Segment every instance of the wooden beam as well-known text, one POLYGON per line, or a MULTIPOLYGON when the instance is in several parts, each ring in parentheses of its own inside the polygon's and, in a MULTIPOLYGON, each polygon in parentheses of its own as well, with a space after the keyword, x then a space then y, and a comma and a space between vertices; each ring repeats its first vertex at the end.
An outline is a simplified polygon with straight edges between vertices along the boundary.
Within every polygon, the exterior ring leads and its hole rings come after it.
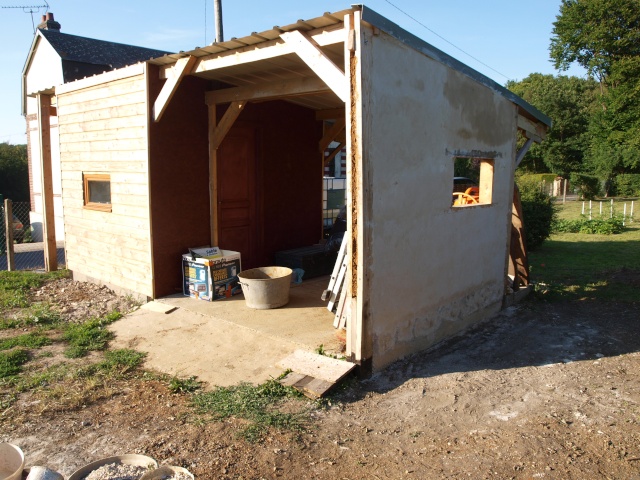
POLYGON ((529 149, 532 144, 534 140, 530 138, 529 138, 523 146, 518 151, 516 157, 515 164, 515 168, 517 168, 523 159, 523 158, 529 149))
MULTIPOLYGON (((194 73, 199 73, 266 60, 294 53, 290 44, 283 43, 281 39, 276 39, 241 48, 200 57, 194 73)), ((338 28, 333 30, 317 29, 308 34, 319 46, 327 46, 337 44, 344 41, 345 37, 345 33, 343 28, 338 28)), ((166 67, 161 70, 161 78, 171 78, 170 67, 166 67)))
MULTIPOLYGON (((7 260, 7 271, 15 271, 15 254, 13 242, 14 240, 13 215, 13 203, 11 199, 4 199, 5 241, 7 260)), ((0 243, 0 255, 2 252, 2 246, 0 243)))
POLYGON ((212 246, 218 246, 219 234, 218 193, 217 151, 224 138, 244 108, 247 102, 232 102, 230 106, 228 107, 219 124, 217 122, 217 111, 215 103, 208 106, 209 127, 208 131, 209 141, 209 179, 210 201, 210 237, 212 246))
POLYGON ((239 115, 246 105, 247 102, 235 101, 228 107, 220 122, 215 129, 215 130, 211 139, 211 148, 217 150, 226 135, 239 115))
POLYGON ((205 94, 205 100, 208 105, 226 103, 235 101, 263 100, 318 93, 323 93, 331 91, 329 87, 319 79, 310 77, 292 81, 275 82, 250 86, 236 87, 210 91, 205 94))
POLYGON ((40 163, 42 182, 43 222, 44 255, 45 265, 45 270, 49 272, 57 270, 57 249, 56 244, 52 172, 51 148, 50 108, 51 106, 51 95, 41 94, 37 94, 38 118, 38 124, 40 151, 40 163))
POLYGON ((316 120, 331 120, 345 117, 345 110, 342 106, 341 108, 328 109, 322 110, 316 110, 316 120))
POLYGON ((345 118, 343 117, 336 120, 335 122, 328 130, 320 141, 319 144, 319 148, 320 152, 324 152, 328 147, 331 142, 344 130, 345 126, 345 118))
POLYGON ((218 187, 217 164, 217 149, 213 147, 213 139, 217 126, 217 113, 216 105, 208 105, 208 117, 209 121, 208 125, 209 147, 209 180, 210 202, 210 238, 212 246, 218 246, 218 213, 217 209, 218 201, 218 187))
POLYGON ((344 103, 349 100, 349 86, 345 74, 321 49, 311 38, 299 31, 295 30, 281 34, 281 38, 292 47, 293 51, 319 76, 344 103))
POLYGON ((153 112, 154 122, 158 122, 164 113, 170 101, 176 92, 181 81, 184 77, 192 71, 198 59, 192 55, 178 60, 173 68, 174 72, 172 77, 167 79, 160 93, 154 103, 153 112))
POLYGON ((517 185, 514 185, 514 191, 512 209, 511 240, 510 241, 509 266, 509 274, 514 277, 512 288, 514 292, 518 290, 520 286, 526 286, 530 284, 528 257, 525 239, 525 227, 523 221, 522 207, 519 193, 517 185))
POLYGON ((543 125, 535 123, 525 117, 521 115, 518 115, 517 120, 517 128, 523 131, 524 135, 528 138, 531 139, 537 143, 541 143, 546 137, 546 129, 543 125))
POLYGON ((331 160, 335 158, 335 157, 344 147, 344 142, 343 142, 339 144, 339 146, 332 150, 330 154, 324 159, 324 163, 323 166, 326 166, 331 160))

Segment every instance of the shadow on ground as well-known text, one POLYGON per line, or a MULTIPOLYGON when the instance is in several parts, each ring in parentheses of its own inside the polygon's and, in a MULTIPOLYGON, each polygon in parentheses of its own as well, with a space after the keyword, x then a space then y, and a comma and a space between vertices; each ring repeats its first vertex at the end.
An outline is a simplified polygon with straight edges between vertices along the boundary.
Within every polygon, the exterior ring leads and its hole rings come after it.
POLYGON ((640 351, 640 305, 632 303, 616 303, 592 301, 584 301, 541 303, 532 300, 518 306, 509 308, 491 320, 457 337, 440 344, 431 350, 413 355, 392 365, 347 392, 345 401, 356 401, 370 392, 385 393, 414 378, 427 378, 452 373, 460 373, 484 370, 498 370, 528 367, 538 367, 553 364, 590 360, 640 351))

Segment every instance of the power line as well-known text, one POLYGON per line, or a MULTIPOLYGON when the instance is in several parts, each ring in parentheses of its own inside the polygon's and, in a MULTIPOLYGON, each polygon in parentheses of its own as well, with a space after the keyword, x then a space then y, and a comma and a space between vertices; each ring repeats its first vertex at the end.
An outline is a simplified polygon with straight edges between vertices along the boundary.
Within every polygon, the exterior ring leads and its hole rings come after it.
POLYGON ((396 9, 439 38, 458 50, 482 65, 505 78, 505 79, 510 80, 510 78, 492 67, 488 65, 448 40, 411 15, 400 8, 389 0, 383 0, 387 3, 396 9))

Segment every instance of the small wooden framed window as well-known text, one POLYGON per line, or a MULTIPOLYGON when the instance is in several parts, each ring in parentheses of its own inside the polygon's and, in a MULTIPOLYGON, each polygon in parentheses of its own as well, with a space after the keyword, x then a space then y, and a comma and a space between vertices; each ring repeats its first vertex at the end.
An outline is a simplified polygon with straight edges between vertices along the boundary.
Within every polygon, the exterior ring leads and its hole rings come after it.
POLYGON ((111 199, 110 178, 110 174, 83 174, 84 208, 108 212, 112 211, 111 199))
POLYGON ((492 203, 494 171, 494 159, 471 157, 456 157, 454 160, 454 172, 453 187, 453 207, 481 205, 487 205, 492 203))

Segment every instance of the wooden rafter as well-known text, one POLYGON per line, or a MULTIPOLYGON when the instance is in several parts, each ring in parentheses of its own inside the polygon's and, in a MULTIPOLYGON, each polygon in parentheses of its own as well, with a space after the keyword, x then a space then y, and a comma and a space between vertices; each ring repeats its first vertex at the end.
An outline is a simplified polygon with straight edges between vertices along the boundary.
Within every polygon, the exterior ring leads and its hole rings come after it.
POLYGON ((335 140, 338 135, 344 130, 345 126, 345 118, 343 117, 336 120, 334 124, 329 128, 322 138, 319 143, 319 148, 320 152, 324 152, 331 142, 335 140))
POLYGON ((530 138, 528 138, 525 144, 518 151, 516 156, 515 167, 517 168, 521 162, 532 144, 534 140, 530 138))
POLYGON ((546 129, 543 125, 534 123, 534 122, 521 115, 518 115, 517 120, 517 128, 521 130, 526 137, 538 143, 542 142, 546 136, 546 129))
MULTIPOLYGON (((192 73, 201 73, 229 67, 242 65, 259 61, 267 60, 294 53, 291 45, 285 43, 280 39, 276 39, 254 45, 232 50, 228 52, 222 52, 200 57, 197 65, 192 73)), ((343 42, 345 38, 345 32, 343 28, 339 28, 331 30, 320 29, 307 33, 319 46, 328 46, 337 44, 343 42)), ((162 68, 160 74, 161 78, 172 78, 171 67, 167 66, 162 68)))
POLYGON ((205 98, 207 105, 226 103, 234 101, 264 100, 315 93, 323 93, 331 90, 324 82, 316 78, 305 78, 299 80, 267 83, 254 86, 248 86, 229 88, 206 92, 205 98))
POLYGON ((345 117, 345 109, 342 107, 338 108, 321 110, 316 111, 316 120, 332 120, 345 117))
POLYGON ((192 71, 197 62, 197 58, 193 56, 188 56, 178 60, 173 68, 173 75, 167 79, 160 93, 154 103, 153 112, 154 121, 158 122, 164 113, 171 99, 175 93, 182 79, 192 71))
POLYGON ((321 49, 315 41, 311 38, 300 31, 295 30, 281 34, 281 37, 293 50, 331 89, 343 102, 347 102, 349 98, 349 92, 348 83, 345 74, 321 49))
POLYGON ((344 143, 340 143, 336 148, 332 150, 328 156, 324 159, 324 166, 326 166, 330 161, 334 159, 337 154, 344 148, 344 143))
POLYGON ((210 140, 212 149, 217 150, 225 137, 247 103, 240 101, 235 101, 228 107, 220 122, 216 127, 210 140))

